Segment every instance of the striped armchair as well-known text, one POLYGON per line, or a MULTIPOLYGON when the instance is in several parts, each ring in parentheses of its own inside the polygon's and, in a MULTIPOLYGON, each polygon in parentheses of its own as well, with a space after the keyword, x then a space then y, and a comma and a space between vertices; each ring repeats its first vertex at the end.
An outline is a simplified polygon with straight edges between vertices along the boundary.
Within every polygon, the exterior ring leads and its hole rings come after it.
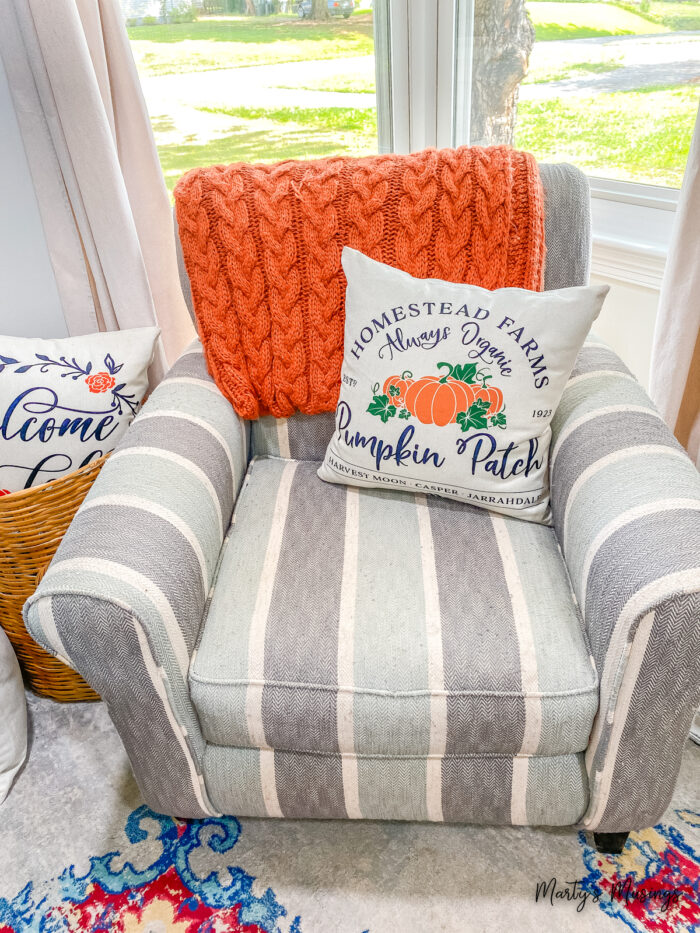
MULTIPOLYGON (((103 697, 127 749, 143 796, 154 810, 187 818, 223 812, 254 816, 396 819, 577 826, 597 832, 600 846, 619 849, 627 832, 652 824, 668 805, 700 688, 700 479, 639 385, 611 350, 592 338, 583 348, 553 423, 551 470, 554 528, 522 522, 456 502, 420 495, 323 484, 315 474, 333 428, 333 414, 242 422, 212 383, 198 341, 189 347, 148 401, 94 485, 24 614, 36 641, 77 669, 103 697)), ((586 178, 569 166, 541 166, 546 195, 547 289, 587 281, 590 234, 586 178)))

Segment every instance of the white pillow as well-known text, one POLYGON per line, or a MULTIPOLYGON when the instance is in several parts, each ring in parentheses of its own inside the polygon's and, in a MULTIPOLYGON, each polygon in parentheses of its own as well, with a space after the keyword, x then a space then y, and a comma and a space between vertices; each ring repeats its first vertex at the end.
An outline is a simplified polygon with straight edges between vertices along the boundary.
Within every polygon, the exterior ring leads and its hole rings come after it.
POLYGON ((350 485, 412 490, 465 501, 494 511, 542 523, 550 523, 548 472, 550 424, 579 350, 607 294, 608 286, 578 287, 540 293, 514 288, 489 291, 475 286, 415 278, 345 246, 341 259, 347 280, 344 357, 335 431, 318 474, 325 481, 350 485))
POLYGON ((114 448, 137 412, 147 388, 147 371, 152 359, 159 330, 156 326, 58 339, 0 337, 0 495, 41 484, 75 470, 114 448))
POLYGON ((25 759, 27 746, 27 718, 26 703, 22 678, 19 666, 8 638, 4 631, 0 629, 0 801, 1 804, 9 792, 15 776, 25 759))

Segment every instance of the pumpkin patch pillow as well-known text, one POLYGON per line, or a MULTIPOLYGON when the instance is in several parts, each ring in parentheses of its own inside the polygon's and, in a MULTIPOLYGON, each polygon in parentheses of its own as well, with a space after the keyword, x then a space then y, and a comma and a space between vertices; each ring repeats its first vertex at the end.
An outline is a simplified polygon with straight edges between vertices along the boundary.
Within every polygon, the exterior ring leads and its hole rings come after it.
POLYGON ((346 247, 341 258, 347 281, 344 355, 335 429, 318 474, 324 481, 360 486, 402 489, 443 496, 536 522, 550 523, 548 472, 550 424, 580 348, 607 295, 608 286, 577 287, 538 293, 510 287, 492 292, 476 286, 413 277, 346 247))

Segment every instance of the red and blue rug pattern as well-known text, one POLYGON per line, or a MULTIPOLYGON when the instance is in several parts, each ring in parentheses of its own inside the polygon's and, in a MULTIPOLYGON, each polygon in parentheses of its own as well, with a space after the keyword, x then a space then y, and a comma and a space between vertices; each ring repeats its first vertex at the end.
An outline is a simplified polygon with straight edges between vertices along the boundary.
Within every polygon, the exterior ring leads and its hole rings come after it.
POLYGON ((582 889, 590 894, 599 908, 612 917, 621 920, 636 933, 689 933, 700 930, 700 856, 686 840, 679 826, 685 825, 700 830, 700 812, 679 809, 674 811, 678 825, 662 824, 630 835, 622 855, 603 855, 588 844, 584 833, 579 833, 579 841, 583 848, 583 859, 588 872, 581 882, 582 889))
MULTIPOLYGON (((253 876, 235 864, 234 850, 242 831, 240 822, 231 816, 184 823, 157 814, 142 806, 130 813, 125 826, 127 846, 89 859, 89 870, 82 876, 71 865, 50 881, 28 883, 12 900, 0 899, 0 933, 154 933, 302 933, 302 918, 287 911, 271 888, 259 885, 253 876), (144 860, 144 842, 150 855, 144 860)), ((602 855, 589 845, 585 833, 578 833, 583 873, 576 885, 588 895, 587 911, 594 930, 596 910, 602 912, 636 933, 689 933, 700 930, 700 856, 685 838, 682 827, 693 833, 700 828, 700 813, 688 810, 674 810, 675 824, 662 823, 631 836, 621 856, 602 855)))
MULTIPOLYGON (((155 838, 161 851, 157 858, 144 868, 136 869, 129 859, 129 850, 90 858, 90 870, 83 876, 76 876, 74 866, 67 867, 56 879, 42 884, 29 883, 11 902, 0 898, 0 933, 103 933, 144 933, 151 930, 185 933, 281 933, 280 920, 287 917, 287 912, 269 887, 258 897, 253 892, 254 877, 232 864, 225 871, 213 870, 203 876, 193 868, 192 855, 197 852, 201 863, 205 865, 207 852, 217 856, 231 851, 239 839, 241 828, 238 819, 227 817, 184 823, 154 813, 143 805, 129 815, 124 832, 132 846, 144 842, 151 833, 144 825, 158 824, 155 838)), ((299 917, 284 924, 284 933, 302 933, 299 917)))

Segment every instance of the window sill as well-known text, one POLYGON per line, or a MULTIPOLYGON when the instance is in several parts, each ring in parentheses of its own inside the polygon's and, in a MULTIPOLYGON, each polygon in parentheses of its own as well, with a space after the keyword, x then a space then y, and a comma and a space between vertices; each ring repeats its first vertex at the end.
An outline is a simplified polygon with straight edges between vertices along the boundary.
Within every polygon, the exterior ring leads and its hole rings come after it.
POLYGON ((604 279, 627 283, 657 290, 660 288, 667 254, 666 250, 632 241, 594 235, 592 254, 591 273, 604 279))
POLYGON ((658 290, 661 284, 666 257, 669 248, 679 193, 676 189, 633 184, 594 177, 590 179, 593 235, 592 273, 603 278, 658 290))
POLYGON ((677 189, 659 186, 640 184, 592 176, 589 179, 592 197, 640 207, 646 207, 675 212, 681 192, 677 189))

